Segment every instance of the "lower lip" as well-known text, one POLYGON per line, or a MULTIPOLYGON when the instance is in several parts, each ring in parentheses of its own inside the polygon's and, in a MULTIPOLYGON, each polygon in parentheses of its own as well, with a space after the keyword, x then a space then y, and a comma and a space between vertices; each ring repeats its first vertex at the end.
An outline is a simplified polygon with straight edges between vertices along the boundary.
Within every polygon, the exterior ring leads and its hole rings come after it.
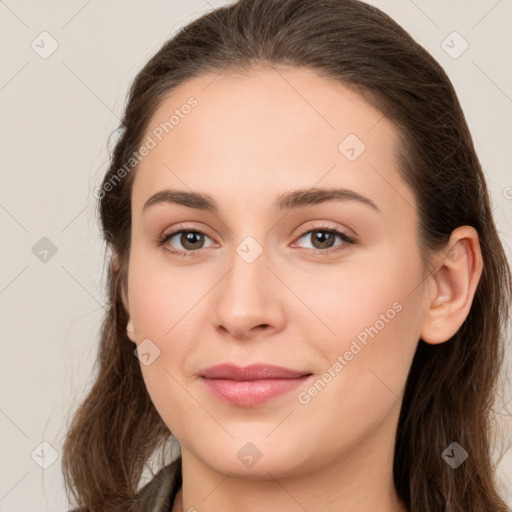
POLYGON ((202 377, 201 379, 209 390, 215 396, 231 404, 241 406, 255 406, 266 402, 277 396, 290 391, 296 388, 307 380, 312 375, 309 375, 298 378, 286 379, 271 379, 247 381, 240 381, 220 379, 209 379, 202 377))

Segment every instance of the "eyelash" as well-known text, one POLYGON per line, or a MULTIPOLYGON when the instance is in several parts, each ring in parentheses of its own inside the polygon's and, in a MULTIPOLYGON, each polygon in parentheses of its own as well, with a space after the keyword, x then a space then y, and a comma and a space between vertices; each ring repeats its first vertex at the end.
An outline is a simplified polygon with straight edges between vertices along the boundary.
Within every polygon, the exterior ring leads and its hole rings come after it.
MULTIPOLYGON (((338 236, 342 239, 344 243, 327 249, 306 249, 316 254, 320 254, 325 255, 344 250, 345 246, 355 244, 356 240, 345 233, 334 228, 321 227, 317 228, 307 229, 299 234, 298 239, 302 238, 305 235, 314 232, 327 232, 338 236)), ((158 247, 162 247, 167 253, 183 257, 196 255, 202 249, 191 250, 193 251, 179 250, 173 250, 168 247, 164 247, 164 244, 173 237, 179 233, 188 232, 199 233, 208 236, 206 233, 198 229, 179 229, 168 234, 164 234, 155 241, 155 245, 158 247)))

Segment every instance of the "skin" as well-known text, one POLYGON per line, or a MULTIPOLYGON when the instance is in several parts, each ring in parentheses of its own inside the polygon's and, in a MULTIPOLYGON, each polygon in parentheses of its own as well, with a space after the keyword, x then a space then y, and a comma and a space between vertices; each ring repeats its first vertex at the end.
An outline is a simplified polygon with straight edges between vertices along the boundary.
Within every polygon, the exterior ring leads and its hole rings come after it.
POLYGON ((129 338, 137 345, 147 338, 160 349, 160 356, 141 368, 147 389, 162 419, 180 442, 183 462, 183 484, 172 511, 195 509, 200 512, 277 510, 284 511, 403 511, 393 486, 392 471, 395 434, 407 376, 419 338, 429 343, 444 343, 457 331, 468 314, 483 264, 476 230, 464 225, 453 232, 445 250, 432 256, 433 270, 425 276, 417 243, 417 220, 415 196, 398 174, 394 149, 397 139, 394 125, 353 91, 304 69, 261 67, 242 74, 207 75, 187 81, 169 95, 152 118, 146 136, 192 96, 199 102, 142 160, 136 172, 132 197, 132 237, 127 287, 122 295, 129 315, 129 338), (204 368, 227 361, 244 366, 258 361, 311 372, 315 383, 348 350, 357 335, 373 324, 397 302, 401 308, 307 405, 298 401, 298 393, 311 387, 312 382, 249 409, 221 402, 207 391, 197 375, 204 368), (333 201, 278 213, 271 206, 278 193, 315 187, 345 187, 373 200, 380 211, 355 201, 333 201), (152 194, 167 188, 206 193, 220 206, 218 214, 162 202, 143 212, 143 205, 152 194), (196 256, 171 255, 152 242, 161 235, 180 229, 201 230, 207 235, 186 247, 178 234, 165 245, 182 253, 197 248, 196 256), (367 149, 351 162, 337 148, 350 132, 357 135, 367 149), (336 228, 358 239, 351 245, 336 237, 327 247, 315 242, 314 231, 336 228), (250 264, 235 251, 248 235, 254 238, 264 251, 250 264), (248 441, 261 451, 261 460, 247 468, 236 455, 248 441), (325 255, 319 252, 332 245, 341 250, 325 255), (456 251, 457 257, 446 258, 449 249, 456 251))

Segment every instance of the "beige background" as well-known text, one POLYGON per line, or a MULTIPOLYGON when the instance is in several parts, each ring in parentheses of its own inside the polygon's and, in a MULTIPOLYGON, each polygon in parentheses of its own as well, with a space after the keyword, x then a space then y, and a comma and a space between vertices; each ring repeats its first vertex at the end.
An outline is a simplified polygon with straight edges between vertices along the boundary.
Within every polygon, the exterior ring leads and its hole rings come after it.
MULTIPOLYGON (((2 313, 2 355, 0 362, 0 512, 48 511, 67 511, 60 469, 60 451, 68 409, 78 406, 89 386, 104 301, 103 250, 94 209, 93 191, 107 167, 107 137, 116 127, 123 108, 128 85, 142 65, 180 27, 202 13, 227 2, 207 0, 105 1, 94 0, 50 1, 0 0, 0 45, 1 51, 0 90, 2 155, 0 201, 2 240, 0 283, 0 306, 2 313), (45 236, 52 242, 57 252, 49 252, 45 263, 35 255, 48 241, 38 242, 45 236), (45 59, 40 54, 51 49, 53 39, 59 47, 45 59), (44 470, 39 465, 43 458, 49 466, 44 470)), ((511 62, 512 46, 512 2, 508 0, 388 0, 371 2, 392 16, 440 62, 452 80, 466 114, 490 187, 496 219, 509 255, 512 232, 512 69, 511 62), (446 39, 452 49, 441 47, 443 42, 454 30, 460 34, 446 39), (470 45, 464 53, 452 58, 463 48, 464 40, 470 45)), ((504 495, 512 508, 512 450, 508 451, 498 468, 504 495)), ((512 411, 510 386, 502 401, 512 411)))

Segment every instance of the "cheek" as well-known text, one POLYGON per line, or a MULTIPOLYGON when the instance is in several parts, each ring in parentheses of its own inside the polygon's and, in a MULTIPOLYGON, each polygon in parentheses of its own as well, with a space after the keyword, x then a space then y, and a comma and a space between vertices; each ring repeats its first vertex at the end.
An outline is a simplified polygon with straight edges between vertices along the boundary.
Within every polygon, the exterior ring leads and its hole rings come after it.
POLYGON ((188 359, 195 350, 196 331, 200 321, 196 316, 201 310, 200 303, 210 286, 198 272, 184 274, 183 269, 173 268, 163 260, 135 249, 131 254, 128 281, 130 311, 136 331, 137 343, 138 347, 149 347, 150 357, 150 364, 144 364, 141 357, 141 369, 147 390, 157 410, 168 426, 179 429, 191 408, 191 396, 183 387, 183 368, 187 366, 188 359), (179 421, 171 412, 180 410, 179 421))
POLYGON ((207 291, 204 281, 200 277, 199 273, 188 272, 185 277, 183 270, 178 267, 173 267, 162 258, 156 258, 151 255, 145 255, 143 251, 134 251, 130 263, 128 283, 130 310, 136 330, 138 339, 147 338, 163 339, 172 334, 172 330, 182 321, 186 322, 195 305, 207 291))
POLYGON ((294 288, 301 299, 300 309, 304 311, 298 321, 304 329, 309 343, 314 345, 315 352, 321 356, 325 370, 331 369, 331 373, 345 376, 334 378, 332 388, 349 388, 360 385, 358 393, 371 399, 375 389, 373 385, 391 390, 399 395, 408 373, 421 331, 421 311, 423 288, 421 284, 421 263, 419 258, 401 259, 399 252, 393 250, 390 243, 390 249, 381 251, 381 258, 373 260, 372 264, 361 262, 349 268, 340 265, 339 270, 315 273, 314 288, 310 281, 294 288), (302 302, 308 306, 303 308, 302 302))
POLYGON ((303 418, 311 418, 311 432, 325 432, 324 425, 337 425, 325 440, 336 446, 341 438, 348 442, 369 437, 391 410, 396 411, 401 401, 405 384, 419 336, 418 319, 418 302, 421 298, 419 292, 408 294, 412 289, 399 280, 393 280, 391 272, 388 279, 380 281, 380 286, 376 288, 373 278, 367 281, 352 293, 333 292, 318 300, 325 307, 324 316, 330 311, 330 327, 336 334, 325 333, 321 336, 309 337, 319 361, 323 361, 316 379, 309 388, 305 388, 297 400, 303 407, 299 407, 303 418))
POLYGON ((363 340, 365 329, 375 325, 379 331, 388 330, 389 324, 400 324, 404 315, 399 312, 411 299, 415 300, 411 292, 419 282, 419 269, 415 262, 404 262, 390 253, 388 258, 382 257, 375 263, 376 258, 370 262, 363 261, 344 263, 315 271, 314 279, 308 278, 300 273, 287 275, 284 279, 299 299, 293 307, 297 314, 294 320, 304 324, 305 320, 316 329, 323 340, 323 347, 355 337, 360 333, 363 340), (331 343, 325 344, 325 339, 332 339, 331 343))

